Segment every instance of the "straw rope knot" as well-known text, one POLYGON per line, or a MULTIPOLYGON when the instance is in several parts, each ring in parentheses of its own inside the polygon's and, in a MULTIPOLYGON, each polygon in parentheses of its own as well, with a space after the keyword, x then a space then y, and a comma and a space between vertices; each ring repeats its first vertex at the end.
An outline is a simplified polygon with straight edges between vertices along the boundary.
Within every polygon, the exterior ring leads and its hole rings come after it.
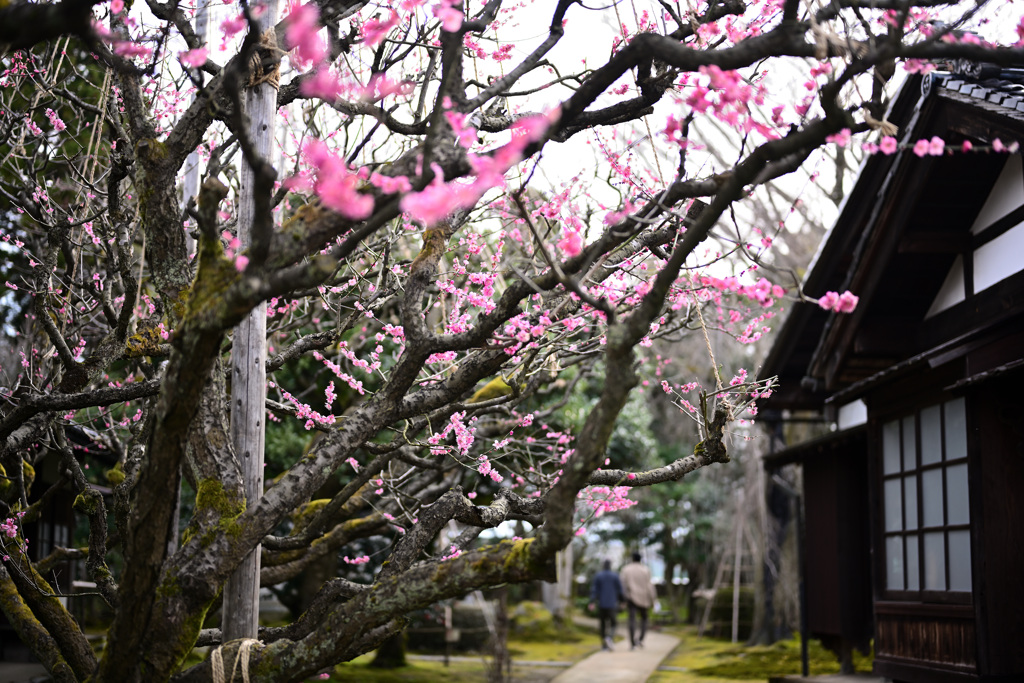
POLYGON ((275 30, 271 27, 261 35, 259 44, 250 59, 250 77, 246 87, 255 87, 265 83, 270 84, 275 90, 279 90, 280 84, 280 66, 281 58, 285 51, 278 47, 275 30))
POLYGON ((226 681, 223 656, 223 644, 217 647, 211 654, 211 669, 214 683, 234 683, 236 670, 240 669, 242 683, 249 683, 249 662, 251 651, 254 646, 262 647, 262 643, 255 639, 240 639, 239 644, 231 669, 230 676, 226 681))

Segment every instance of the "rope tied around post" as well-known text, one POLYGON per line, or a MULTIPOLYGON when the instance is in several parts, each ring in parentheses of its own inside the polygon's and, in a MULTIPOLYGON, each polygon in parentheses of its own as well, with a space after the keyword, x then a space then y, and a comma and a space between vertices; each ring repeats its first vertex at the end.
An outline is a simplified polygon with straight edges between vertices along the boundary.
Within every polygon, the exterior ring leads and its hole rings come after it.
POLYGON ((280 63, 285 51, 278 47, 275 30, 271 26, 260 37, 259 44, 250 59, 250 77, 246 87, 253 88, 265 83, 271 85, 275 90, 279 90, 280 84, 280 63))
POLYGON ((226 682, 222 649, 224 645, 220 645, 211 653, 211 669, 214 683, 234 683, 235 673, 240 666, 243 683, 249 683, 249 661, 253 645, 262 647, 262 643, 256 639, 241 639, 236 654, 231 669, 230 677, 226 682))

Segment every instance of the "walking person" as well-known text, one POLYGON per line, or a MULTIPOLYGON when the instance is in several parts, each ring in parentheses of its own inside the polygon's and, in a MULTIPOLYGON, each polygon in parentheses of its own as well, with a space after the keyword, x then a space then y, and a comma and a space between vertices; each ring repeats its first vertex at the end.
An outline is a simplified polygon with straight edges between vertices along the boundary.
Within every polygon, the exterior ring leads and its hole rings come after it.
POLYGON ((596 604, 600 623, 600 634, 602 642, 602 650, 611 651, 613 646, 616 615, 624 596, 623 587, 618 575, 611 568, 611 561, 606 559, 603 563, 603 569, 594 576, 591 588, 591 598, 590 609, 594 610, 596 604))
POLYGON ((628 609, 628 625, 631 644, 631 649, 642 647, 648 625, 648 610, 653 607, 656 599, 656 590, 651 580, 650 573, 646 566, 641 563, 641 555, 635 552, 632 556, 632 562, 623 567, 621 574, 621 581, 628 609), (636 635, 636 617, 638 611, 640 616, 639 639, 636 635))

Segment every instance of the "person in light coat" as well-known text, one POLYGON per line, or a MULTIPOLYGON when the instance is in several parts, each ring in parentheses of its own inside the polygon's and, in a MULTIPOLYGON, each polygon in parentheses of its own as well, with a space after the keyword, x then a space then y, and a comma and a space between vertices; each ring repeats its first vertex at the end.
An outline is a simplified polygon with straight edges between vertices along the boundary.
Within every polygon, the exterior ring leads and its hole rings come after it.
POLYGON ((631 645, 631 649, 642 647, 648 625, 648 610, 653 607, 656 599, 656 591, 651 579, 649 570, 641 562, 641 554, 633 553, 632 562, 623 567, 620 573, 620 578, 628 609, 628 623, 631 645), (636 617, 638 611, 640 616, 639 638, 636 637, 636 617))

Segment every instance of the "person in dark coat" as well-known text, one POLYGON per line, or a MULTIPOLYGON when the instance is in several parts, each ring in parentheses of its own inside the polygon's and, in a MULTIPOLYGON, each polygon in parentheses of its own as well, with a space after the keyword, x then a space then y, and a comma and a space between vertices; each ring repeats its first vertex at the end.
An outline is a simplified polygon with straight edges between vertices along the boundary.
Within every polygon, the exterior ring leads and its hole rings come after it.
POLYGON ((612 650, 615 628, 615 620, 619 605, 624 598, 623 588, 617 573, 611 570, 611 561, 606 559, 603 563, 603 570, 597 573, 592 581, 591 592, 591 611, 596 605, 600 621, 600 633, 602 641, 602 650, 612 650))

